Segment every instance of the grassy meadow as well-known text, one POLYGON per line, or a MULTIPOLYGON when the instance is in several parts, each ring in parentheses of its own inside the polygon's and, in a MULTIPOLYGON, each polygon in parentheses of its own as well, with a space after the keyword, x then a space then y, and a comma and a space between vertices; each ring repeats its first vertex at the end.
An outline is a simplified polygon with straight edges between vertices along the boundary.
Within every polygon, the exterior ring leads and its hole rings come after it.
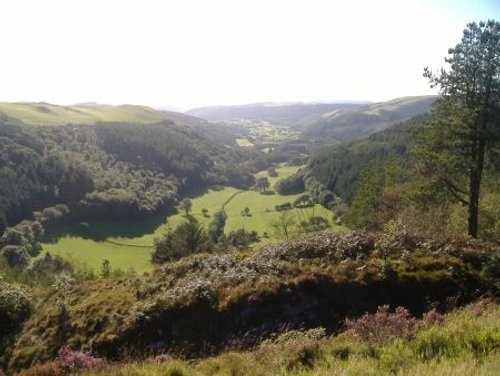
MULTIPOLYGON (((88 229, 84 232, 76 225, 63 228, 50 235, 42 245, 43 251, 62 256, 82 268, 90 268, 98 270, 104 259, 108 259, 113 269, 127 270, 132 269, 139 272, 151 270, 150 255, 154 239, 160 237, 183 221, 183 212, 165 217, 157 216, 135 223, 90 222, 88 229)), ((261 239, 260 245, 278 239, 271 225, 281 214, 273 209, 277 205, 294 201, 299 195, 282 196, 277 194, 263 194, 254 190, 243 191, 232 187, 223 187, 219 189, 211 189, 201 195, 192 198, 192 212, 205 227, 209 224, 213 216, 225 203, 225 210, 228 217, 225 228, 225 234, 240 228, 250 231, 257 231, 261 239), (241 213, 247 206, 250 210, 248 217, 241 213), (209 210, 206 216, 201 213, 203 209, 209 210), (269 237, 262 237, 266 232, 269 237)), ((331 221, 331 212, 319 205, 311 208, 293 209, 290 213, 297 223, 312 216, 322 216, 331 221)), ((268 176, 271 188, 280 179, 286 178, 298 170, 297 166, 283 166, 276 169, 278 177, 269 177, 266 171, 259 172, 256 177, 268 176)), ((342 227, 332 225, 333 231, 342 231, 342 227)))

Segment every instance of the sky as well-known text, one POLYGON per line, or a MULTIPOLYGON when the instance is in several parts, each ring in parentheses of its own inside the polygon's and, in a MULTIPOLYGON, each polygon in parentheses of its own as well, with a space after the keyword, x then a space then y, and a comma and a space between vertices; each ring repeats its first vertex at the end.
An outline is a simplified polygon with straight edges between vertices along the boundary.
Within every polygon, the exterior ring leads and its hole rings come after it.
POLYGON ((42 101, 65 105, 84 102, 115 104, 142 104, 158 108, 185 109, 198 106, 266 102, 294 102, 359 100, 380 101, 408 95, 435 94, 422 74, 425 66, 437 70, 442 67, 448 49, 458 43, 468 22, 491 19, 500 20, 500 0, 343 0, 112 0, 0 0, 0 44, 2 51, 0 62, 0 101, 42 101))

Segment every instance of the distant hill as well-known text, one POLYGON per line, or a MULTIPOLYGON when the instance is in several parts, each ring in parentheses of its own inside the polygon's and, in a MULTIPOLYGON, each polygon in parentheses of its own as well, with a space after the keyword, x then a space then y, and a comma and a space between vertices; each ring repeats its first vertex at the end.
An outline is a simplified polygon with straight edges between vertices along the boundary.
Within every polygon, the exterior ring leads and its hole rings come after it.
POLYGON ((346 141, 364 138, 371 134, 388 128, 396 124, 407 120, 415 116, 430 112, 432 105, 437 97, 434 96, 418 96, 414 97, 405 97, 394 99, 390 101, 336 110, 329 113, 325 113, 304 126, 303 136, 312 139, 331 142, 334 141, 346 141))
POLYGON ((296 103, 289 104, 271 103, 252 104, 233 106, 222 106, 194 108, 186 113, 212 121, 225 121, 237 118, 243 118, 268 121, 276 124, 285 125, 301 131, 302 139, 317 145, 331 144, 344 141, 349 141, 364 138, 375 132, 383 130, 418 115, 430 112, 431 106, 435 100, 436 96, 415 96, 394 99, 386 102, 372 103, 296 103))
POLYGON ((294 127, 299 127, 324 113, 343 109, 356 108, 362 105, 358 103, 259 103, 253 104, 227 106, 202 107, 191 109, 185 113, 213 121, 224 121, 239 118, 244 118, 258 120, 263 120, 283 125, 294 127))
POLYGON ((167 120, 173 121, 177 124, 181 125, 185 124, 196 125, 204 121, 177 112, 159 111, 146 106, 132 105, 101 105, 93 103, 86 103, 69 106, 62 106, 41 102, 38 103, 0 103, 0 113, 10 118, 14 118, 26 124, 33 125, 54 125, 77 124, 94 124, 100 122, 122 122, 142 124, 148 124, 161 122, 167 120))

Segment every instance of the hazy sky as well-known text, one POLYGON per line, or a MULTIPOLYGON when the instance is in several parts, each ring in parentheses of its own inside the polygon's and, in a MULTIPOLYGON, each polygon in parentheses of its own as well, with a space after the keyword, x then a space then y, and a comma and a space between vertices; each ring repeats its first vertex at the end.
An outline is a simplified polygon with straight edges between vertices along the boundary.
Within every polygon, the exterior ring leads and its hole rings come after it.
POLYGON ((0 48, 0 101, 44 101, 61 104, 90 101, 115 104, 127 103, 144 104, 159 107, 187 107, 203 105, 279 101, 384 100, 401 96, 433 93, 422 75, 423 67, 427 65, 435 69, 441 67, 448 48, 458 43, 467 22, 500 18, 500 0, 428 0, 424 1, 348 0, 341 1, 299 0, 139 0, 135 1, 117 0, 0 0, 0 48))

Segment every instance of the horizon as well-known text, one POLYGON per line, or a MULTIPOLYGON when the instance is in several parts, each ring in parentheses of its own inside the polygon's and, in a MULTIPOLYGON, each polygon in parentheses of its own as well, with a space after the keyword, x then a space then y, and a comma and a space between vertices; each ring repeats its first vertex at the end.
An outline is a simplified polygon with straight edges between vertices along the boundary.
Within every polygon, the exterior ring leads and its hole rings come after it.
POLYGON ((11 54, 0 62, 0 102, 46 102, 61 105, 76 103, 137 104, 159 109, 185 111, 190 108, 275 102, 298 103, 382 102, 404 96, 437 95, 422 75, 425 65, 436 71, 443 67, 448 48, 459 42, 466 23, 493 18, 500 14, 500 5, 492 0, 445 0, 437 2, 429 0, 414 0, 402 3, 395 0, 385 0, 376 3, 360 0, 348 4, 318 0, 310 1, 241 1, 217 0, 209 3, 196 0, 164 2, 158 1, 74 1, 52 0, 41 3, 33 0, 2 1, 0 11, 7 16, 0 26, 4 49, 11 54))
POLYGON ((11 104, 21 104, 50 105, 62 107, 109 106, 117 107, 122 106, 131 106, 148 107, 157 111, 169 111, 173 112, 186 113, 193 109, 212 108, 236 107, 255 106, 283 106, 304 105, 327 104, 351 104, 370 105, 380 103, 389 102, 400 99, 406 98, 432 96, 437 96, 437 94, 429 94, 425 95, 404 95, 400 97, 392 98, 384 101, 362 100, 351 100, 347 99, 343 100, 323 101, 289 101, 285 102, 281 101, 271 102, 263 102, 241 103, 231 104, 203 105, 194 107, 180 108, 170 108, 167 106, 161 107, 151 106, 147 104, 133 103, 118 103, 114 104, 110 103, 101 103, 92 101, 73 103, 58 103, 43 101, 0 101, 0 104, 4 103, 11 104))

